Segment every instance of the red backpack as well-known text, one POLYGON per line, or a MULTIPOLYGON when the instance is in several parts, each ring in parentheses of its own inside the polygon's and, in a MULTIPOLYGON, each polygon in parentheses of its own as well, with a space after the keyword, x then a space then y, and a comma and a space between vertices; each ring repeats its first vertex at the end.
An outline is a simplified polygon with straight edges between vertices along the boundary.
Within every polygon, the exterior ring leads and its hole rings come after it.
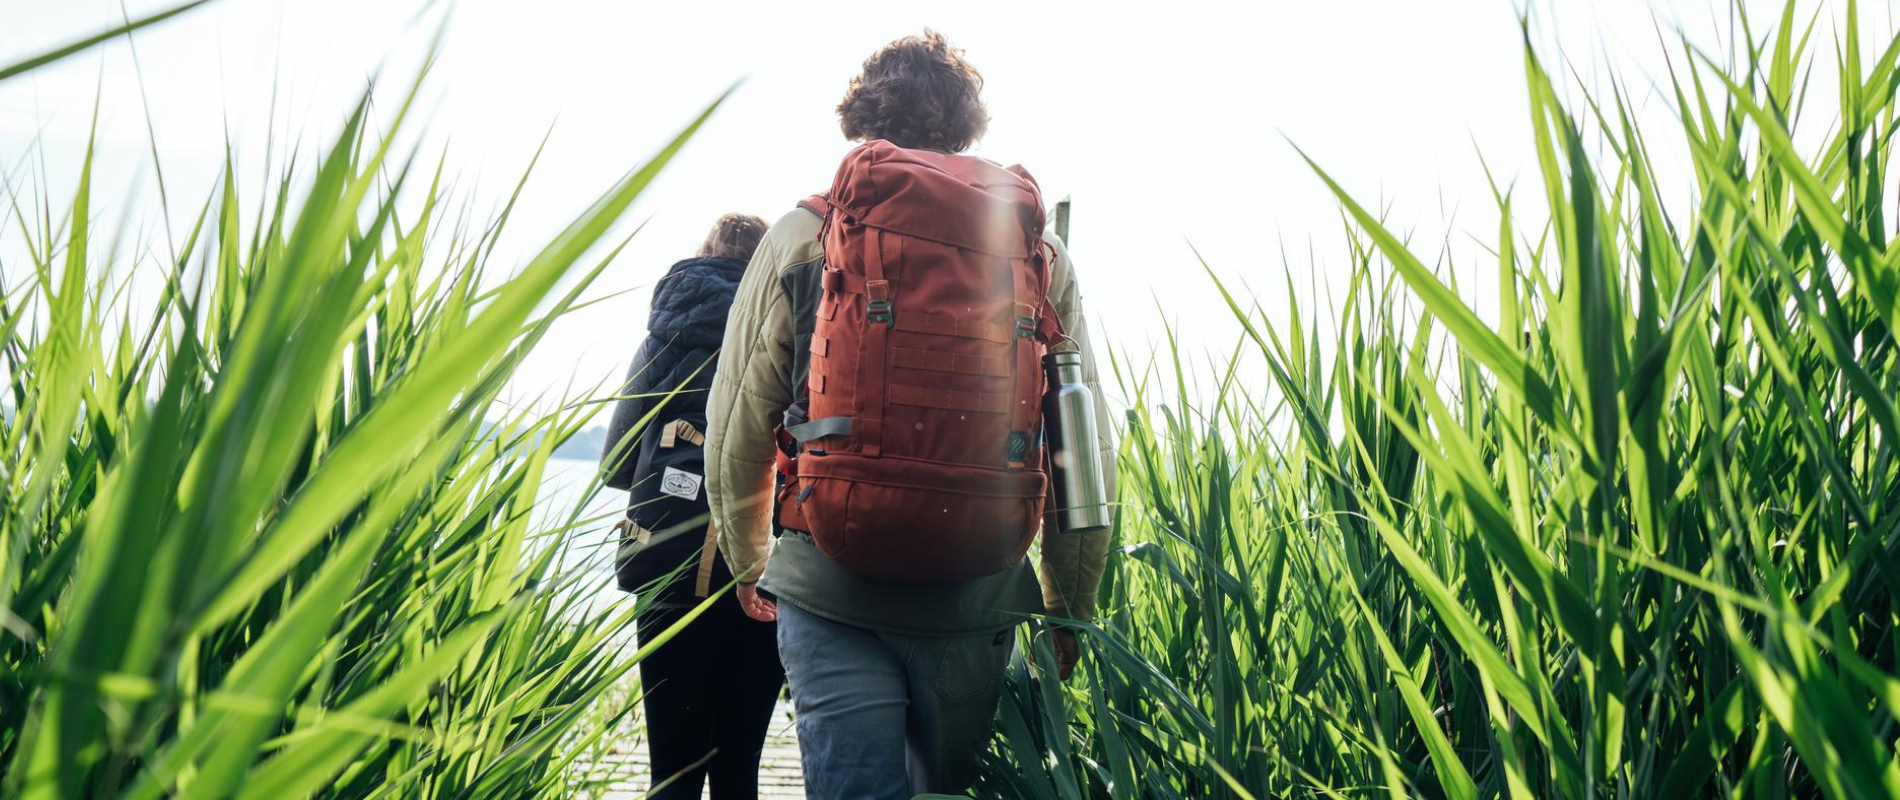
POLYGON ((806 421, 788 420, 788 480, 779 511, 782 524, 810 532, 821 551, 836 563, 874 577, 907 582, 957 581, 998 573, 1020 562, 1040 525, 1048 485, 1042 449, 1043 353, 1063 333, 1049 298, 1051 261, 1042 239, 1044 217, 1039 189, 1028 173, 973 157, 905 149, 880 140, 860 145, 845 158, 824 201, 822 291, 810 345, 806 421))

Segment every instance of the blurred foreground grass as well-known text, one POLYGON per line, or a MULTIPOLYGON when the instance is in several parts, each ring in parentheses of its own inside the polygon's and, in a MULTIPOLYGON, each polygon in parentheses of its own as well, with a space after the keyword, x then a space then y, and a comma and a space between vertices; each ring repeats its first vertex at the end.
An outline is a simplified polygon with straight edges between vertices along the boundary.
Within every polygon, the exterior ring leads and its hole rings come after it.
MULTIPOLYGON (((507 221, 459 217, 437 166, 388 149, 407 119, 413 86, 382 131, 368 128, 368 96, 316 157, 266 165, 276 180, 256 207, 243 206, 229 158, 220 188, 202 202, 175 250, 157 257, 163 287, 155 296, 123 290, 133 271, 151 269, 93 223, 90 149, 69 210, 13 192, 4 210, 27 261, 1 264, 0 351, 6 413, 0 437, 0 796, 31 798, 561 797, 575 793, 573 763, 629 713, 632 698, 597 704, 639 660, 624 634, 634 603, 594 610, 585 602, 599 580, 562 560, 580 513, 552 529, 530 529, 530 514, 551 449, 588 419, 592 404, 571 404, 550 417, 509 410, 494 401, 514 369, 619 249, 603 240, 634 200, 714 110, 710 107, 646 164, 626 174, 511 277, 490 278, 488 256, 507 221)), ((145 24, 144 20, 2 70, 2 80, 145 24)))

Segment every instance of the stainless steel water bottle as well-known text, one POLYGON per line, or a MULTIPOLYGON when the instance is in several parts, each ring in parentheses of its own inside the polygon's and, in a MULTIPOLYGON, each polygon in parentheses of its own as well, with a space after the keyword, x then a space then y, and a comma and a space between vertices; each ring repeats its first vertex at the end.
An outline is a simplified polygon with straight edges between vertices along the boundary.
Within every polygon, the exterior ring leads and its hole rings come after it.
POLYGON ((1056 516, 1059 530, 1064 533, 1080 533, 1101 530, 1110 526, 1112 517, 1098 437, 1098 425, 1093 394, 1083 381, 1081 353, 1072 351, 1049 353, 1042 360, 1050 384, 1045 398, 1044 427, 1047 434, 1051 466, 1051 478, 1055 486, 1056 516))

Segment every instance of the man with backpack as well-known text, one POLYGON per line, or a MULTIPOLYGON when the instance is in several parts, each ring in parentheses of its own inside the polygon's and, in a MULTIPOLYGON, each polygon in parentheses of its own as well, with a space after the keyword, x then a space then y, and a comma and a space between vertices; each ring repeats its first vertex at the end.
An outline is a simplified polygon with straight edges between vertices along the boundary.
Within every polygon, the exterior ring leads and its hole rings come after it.
MULTIPOLYGON (((1045 353, 1078 350, 1097 418, 1106 419, 1071 264, 1060 241, 1045 233, 1041 194, 1028 172, 961 155, 987 128, 981 77, 941 35, 930 32, 896 41, 869 57, 838 109, 846 138, 865 142, 845 158, 828 193, 807 199, 771 227, 746 272, 734 302, 708 407, 707 490, 721 551, 738 580, 741 605, 753 619, 777 619, 779 650, 795 700, 808 794, 813 798, 905 798, 919 792, 957 792, 969 787, 989 737, 1016 626, 1033 614, 1082 621, 1092 618, 1109 542, 1107 529, 1065 534, 1043 523, 1050 483, 1042 415, 1045 353), (1041 571, 1023 556, 1041 529, 1041 571)), ((1065 679, 1079 656, 1074 631, 1057 625, 1050 634, 1065 679)), ((1095 441, 1110 481, 1104 497, 1111 500, 1115 445, 1105 428, 1095 441)))

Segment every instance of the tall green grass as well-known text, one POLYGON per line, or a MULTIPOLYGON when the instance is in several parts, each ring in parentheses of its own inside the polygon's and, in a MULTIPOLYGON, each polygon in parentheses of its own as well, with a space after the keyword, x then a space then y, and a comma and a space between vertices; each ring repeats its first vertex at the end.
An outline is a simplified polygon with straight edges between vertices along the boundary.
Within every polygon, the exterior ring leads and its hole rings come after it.
POLYGON ((1064 688, 1027 666, 1014 670, 986 793, 1033 798, 1887 798, 1899 796, 1900 461, 1900 368, 1892 329, 1900 316, 1900 255, 1887 230, 1900 39, 1875 55, 1861 52, 1858 9, 1850 1, 1836 50, 1838 86, 1809 85, 1815 24, 1790 5, 1766 30, 1738 10, 1740 56, 1727 67, 1684 44, 1667 83, 1681 126, 1639 129, 1622 86, 1567 108, 1527 37, 1525 67, 1539 171, 1516 192, 1497 190, 1497 313, 1489 323, 1354 195, 1314 166, 1358 229, 1352 287, 1329 330, 1306 308, 1278 318, 1230 294, 1248 339, 1198 408, 1185 384, 1123 373, 1137 402, 1125 440, 1120 548, 1101 598, 1107 612, 1077 683, 1064 688), (1667 146, 1693 157, 1695 186, 1659 184, 1650 154, 1667 146), (1250 358, 1265 362, 1273 391, 1249 395, 1235 376, 1250 358), (1549 208, 1549 226, 1523 230, 1514 208, 1549 208), (1668 203, 1694 193, 1687 216, 1671 216, 1668 203), (1796 147, 1797 126, 1820 147, 1796 147))
MULTIPOLYGON (((705 119, 704 114, 646 164, 625 175, 520 269, 498 277, 488 260, 509 214, 487 221, 457 213, 439 166, 389 148, 407 120, 413 89, 374 131, 367 97, 322 151, 269 166, 273 178, 256 205, 246 205, 231 162, 177 244, 153 265, 96 224, 91 151, 78 167, 73 204, 63 211, 10 185, 5 222, 26 260, 5 263, 0 319, 5 415, 0 444, 0 796, 28 798, 464 798, 569 796, 572 761, 626 713, 593 706, 638 660, 621 634, 637 608, 590 610, 583 600, 595 588, 561 558, 571 529, 531 530, 530 517, 550 451, 585 421, 594 406, 579 403, 546 417, 496 404, 509 375, 619 249, 582 262, 705 119), (160 276, 157 295, 127 289, 143 269, 160 276)), ((53 57, 0 71, 7 78, 53 57)))

